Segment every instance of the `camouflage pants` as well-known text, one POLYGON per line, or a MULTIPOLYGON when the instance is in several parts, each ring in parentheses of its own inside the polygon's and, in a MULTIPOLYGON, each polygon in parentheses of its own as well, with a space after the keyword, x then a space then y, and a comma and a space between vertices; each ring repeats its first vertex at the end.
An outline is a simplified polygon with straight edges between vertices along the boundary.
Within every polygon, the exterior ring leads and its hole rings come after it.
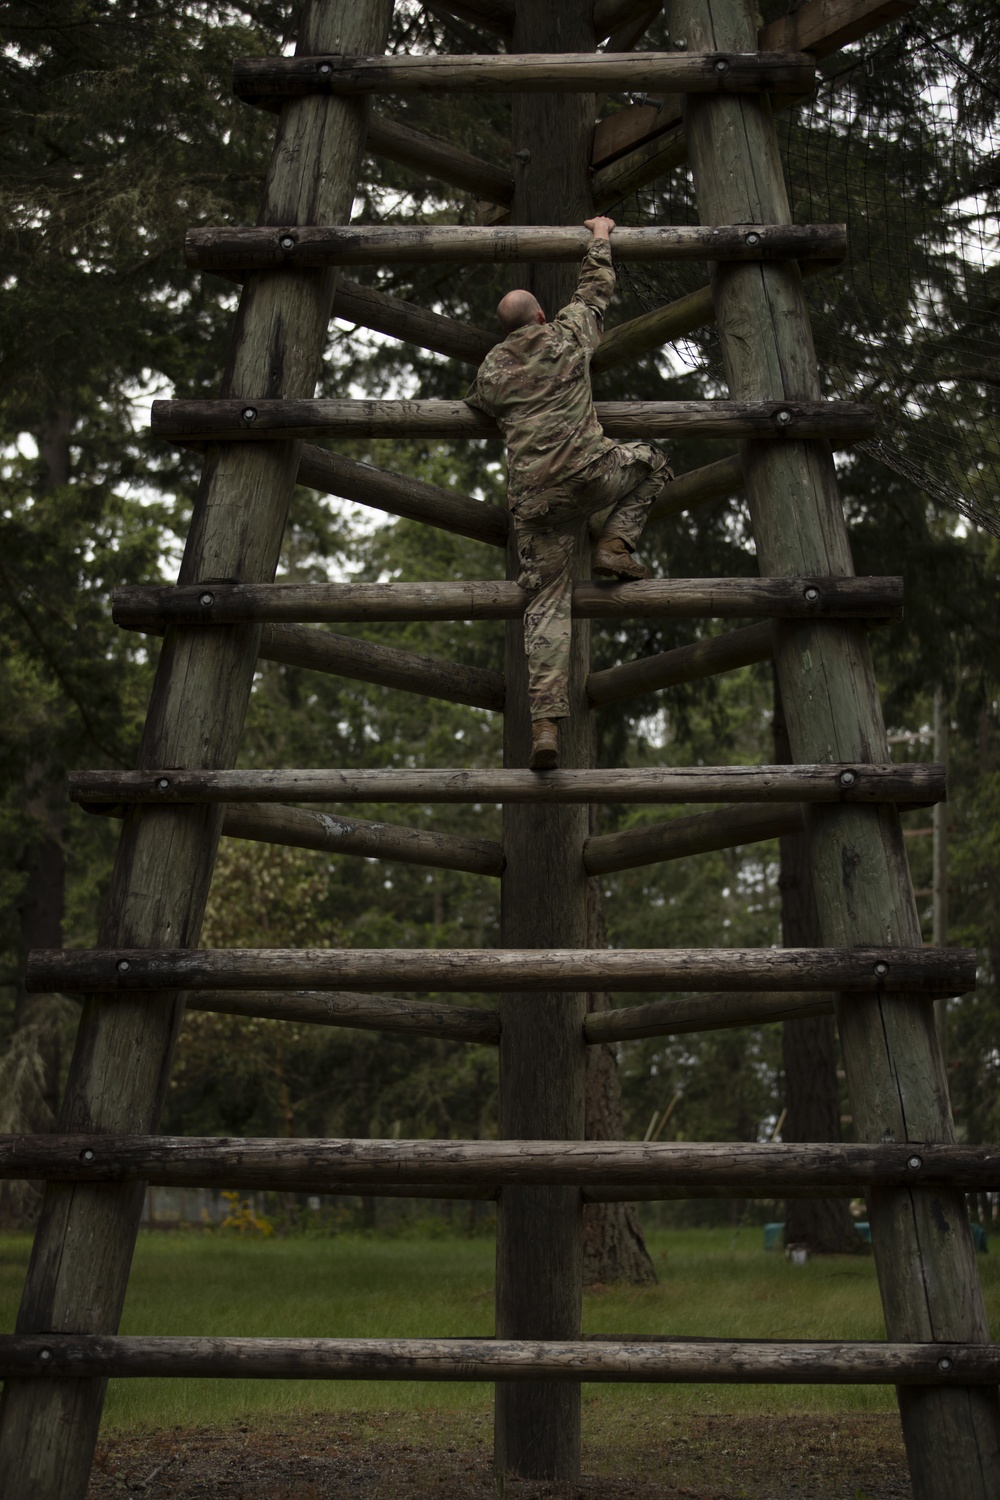
POLYGON ((571 635, 572 561, 577 542, 586 529, 589 516, 612 507, 602 527, 602 538, 621 538, 633 551, 654 501, 671 475, 663 455, 646 443, 621 444, 552 489, 542 493, 511 497, 511 514, 519 561, 518 584, 531 595, 523 620, 531 719, 568 717, 568 681, 571 635))

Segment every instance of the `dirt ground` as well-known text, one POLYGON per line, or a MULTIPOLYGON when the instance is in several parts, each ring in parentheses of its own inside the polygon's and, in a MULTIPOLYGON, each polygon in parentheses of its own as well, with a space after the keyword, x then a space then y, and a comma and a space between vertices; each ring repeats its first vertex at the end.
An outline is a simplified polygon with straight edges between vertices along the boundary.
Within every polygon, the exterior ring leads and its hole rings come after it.
POLYGON ((312 1414, 220 1429, 189 1429, 108 1437, 99 1448, 87 1500, 120 1500, 126 1496, 190 1500, 402 1500, 426 1496, 464 1500, 540 1500, 549 1496, 565 1500, 676 1500, 907 1500, 911 1493, 897 1417, 889 1414, 818 1417, 813 1415, 673 1417, 639 1421, 585 1443, 584 1478, 570 1486, 511 1480, 499 1488, 492 1471, 488 1422, 438 1411, 427 1415, 428 1432, 410 1415, 401 1422, 392 1414, 312 1414))

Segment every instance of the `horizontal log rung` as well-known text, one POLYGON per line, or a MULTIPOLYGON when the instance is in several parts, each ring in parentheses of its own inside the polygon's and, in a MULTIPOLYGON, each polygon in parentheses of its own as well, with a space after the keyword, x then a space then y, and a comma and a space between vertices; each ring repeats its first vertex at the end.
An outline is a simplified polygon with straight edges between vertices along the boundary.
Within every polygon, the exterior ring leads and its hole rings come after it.
POLYGON ((308 625, 276 624, 263 627, 258 655, 264 659, 421 695, 495 711, 503 711, 505 696, 503 673, 465 666, 355 638, 336 635, 308 625))
POLYGON ((506 546, 509 524, 507 510, 426 482, 368 465, 310 444, 302 444, 297 478, 299 483, 358 503, 375 507, 394 515, 434 525, 440 529, 499 547, 506 546))
POLYGON ((226 1337, 59 1334, 0 1334, 0 1378, 152 1377, 165 1378, 378 1379, 486 1381, 528 1379, 680 1383, 810 1383, 929 1385, 995 1384, 1000 1376, 1000 1346, 993 1344, 913 1343, 827 1343, 653 1339, 550 1341, 502 1340, 491 1338, 435 1339, 257 1339, 226 1337))
POLYGON ((28 957, 25 982, 28 990, 79 993, 271 989, 402 990, 407 992, 482 993, 538 992, 540 999, 549 993, 584 990, 691 993, 701 990, 826 991, 833 989, 863 994, 902 993, 916 998, 963 994, 976 985, 976 953, 970 949, 872 947, 845 949, 649 949, 645 950, 515 949, 117 949, 33 950, 28 957))
POLYGON ((388 996, 322 991, 301 991, 279 994, 268 991, 198 991, 188 995, 187 1010, 365 1030, 404 1033, 491 1045, 499 1042, 499 1016, 495 1010, 432 1004, 388 996))
MULTIPOLYGON (((346 817, 272 803, 250 802, 229 803, 224 812, 222 834, 228 837, 342 855, 419 865, 495 877, 502 876, 505 862, 501 844, 492 840, 467 838, 399 825, 346 817)), ((127 804, 111 802, 87 805, 87 811, 113 817, 123 817, 127 804)))
POLYGON ((585 1042, 598 1045, 620 1041, 762 1025, 834 1013, 834 993, 771 993, 758 991, 697 996, 693 999, 677 998, 641 1005, 589 1012, 584 1019, 585 1042))
POLYGON ((915 802, 923 805, 946 798, 946 780, 943 765, 904 764, 824 765, 694 767, 552 771, 448 769, 388 770, 198 770, 86 771, 70 773, 69 783, 72 800, 86 804, 143 802, 161 806, 210 801, 233 803, 315 802, 552 803, 683 803, 736 801, 750 804, 915 802))
POLYGON ((805 807, 797 803, 756 806, 739 804, 709 812, 638 827, 611 834, 591 837, 584 844, 584 865, 588 874, 596 875, 769 840, 802 831, 805 807))
POLYGON ((500 336, 434 312, 380 290, 349 281, 343 277, 338 277, 332 312, 333 316, 475 366, 482 362, 489 350, 500 340, 500 336))
POLYGON ((596 707, 610 705, 643 693, 652 692, 734 670, 772 658, 773 646, 770 622, 763 622, 719 635, 707 637, 688 645, 590 674, 585 685, 589 701, 596 707))
POLYGON ((233 88, 238 97, 251 104, 268 104, 277 99, 319 94, 404 93, 419 91, 460 90, 470 92, 592 92, 661 89, 677 93, 753 92, 763 89, 809 91, 815 82, 815 60, 806 52, 741 53, 717 51, 709 53, 660 52, 447 55, 359 57, 334 54, 287 57, 252 57, 234 63, 233 88))
MULTIPOLYGON (((279 584, 135 585, 114 589, 112 597, 113 618, 121 627, 157 630, 169 624, 306 623, 516 619, 522 616, 530 596, 511 581, 484 580, 467 582, 279 584)), ((577 583, 572 590, 573 616, 596 619, 666 618, 890 619, 896 617, 903 604, 902 578, 885 577, 837 578, 790 577, 655 580, 627 583, 577 583)))
MULTIPOLYGON (((150 430, 153 436, 181 443, 282 440, 321 437, 461 438, 476 439, 497 438, 500 432, 492 418, 461 401, 423 400, 278 399, 256 397, 251 400, 215 399, 152 402, 150 430)), ((663 438, 826 440, 843 446, 873 437, 875 430, 874 408, 854 401, 767 401, 689 400, 665 402, 598 402, 595 409, 607 436, 648 441, 663 438)))
POLYGON ((331 1138, 235 1138, 162 1136, 38 1134, 0 1137, 0 1178, 109 1183, 143 1181, 156 1186, 214 1186, 322 1192, 325 1181, 347 1188, 352 1182, 402 1187, 557 1185, 640 1190, 669 1189, 694 1195, 703 1189, 724 1189, 735 1195, 778 1197, 787 1189, 932 1188, 952 1187, 993 1191, 1000 1185, 1000 1147, 926 1143, 764 1143, 483 1140, 386 1140, 331 1138))
POLYGON ((743 488, 742 461, 737 453, 692 470, 677 474, 672 482, 663 490, 650 511, 650 521, 657 521, 668 518, 707 503, 739 494, 743 488))
POLYGON ((418 171, 425 176, 429 175, 499 204, 506 205, 512 201, 514 185, 510 170, 493 165, 458 147, 373 111, 369 120, 366 139, 366 150, 418 171))
POLYGON ((499 878, 504 871, 504 858, 501 844, 491 840, 474 840, 427 830, 343 816, 271 803, 242 802, 226 806, 222 831, 228 837, 339 854, 453 870, 499 878))
MULTIPOLYGON (((184 241, 187 266, 202 271, 252 271, 348 265, 375 265, 456 262, 463 264, 580 261, 593 237, 583 226, 494 228, 481 226, 323 226, 291 225, 245 228, 204 227, 189 230, 184 241)), ((820 259, 826 262, 844 257, 847 249, 846 225, 755 225, 673 226, 615 229, 612 243, 615 262, 628 262, 820 259)))

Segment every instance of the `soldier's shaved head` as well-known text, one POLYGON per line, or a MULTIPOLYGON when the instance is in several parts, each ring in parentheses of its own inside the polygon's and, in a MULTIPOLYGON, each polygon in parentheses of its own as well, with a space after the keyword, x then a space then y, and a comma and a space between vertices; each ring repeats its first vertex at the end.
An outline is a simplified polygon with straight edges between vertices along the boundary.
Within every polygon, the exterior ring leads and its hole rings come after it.
POLYGON ((515 289, 504 296, 497 308, 497 316, 504 333, 508 334, 521 327, 544 320, 544 314, 540 320, 539 315, 542 310, 536 298, 525 289, 515 289))

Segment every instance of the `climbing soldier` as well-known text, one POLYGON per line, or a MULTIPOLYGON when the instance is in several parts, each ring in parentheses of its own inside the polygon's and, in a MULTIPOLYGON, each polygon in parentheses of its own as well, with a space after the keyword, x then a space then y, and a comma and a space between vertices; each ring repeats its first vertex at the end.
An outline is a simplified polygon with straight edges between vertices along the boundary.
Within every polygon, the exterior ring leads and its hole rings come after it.
POLYGON ((637 580, 651 576, 633 554, 651 506, 672 474, 663 455, 644 442, 616 443, 604 436, 592 400, 590 362, 603 331, 603 316, 615 286, 610 239, 615 221, 602 216, 584 221, 592 233, 574 296, 550 324, 535 297, 524 289, 509 292, 496 310, 505 339, 488 353, 465 400, 494 417, 505 439, 508 470, 508 498, 519 560, 518 584, 531 595, 523 619, 532 730, 531 769, 542 770, 558 767, 558 720, 569 716, 568 683, 571 632, 572 560, 577 538, 593 513, 610 510, 594 548, 592 570, 596 577, 637 580))

